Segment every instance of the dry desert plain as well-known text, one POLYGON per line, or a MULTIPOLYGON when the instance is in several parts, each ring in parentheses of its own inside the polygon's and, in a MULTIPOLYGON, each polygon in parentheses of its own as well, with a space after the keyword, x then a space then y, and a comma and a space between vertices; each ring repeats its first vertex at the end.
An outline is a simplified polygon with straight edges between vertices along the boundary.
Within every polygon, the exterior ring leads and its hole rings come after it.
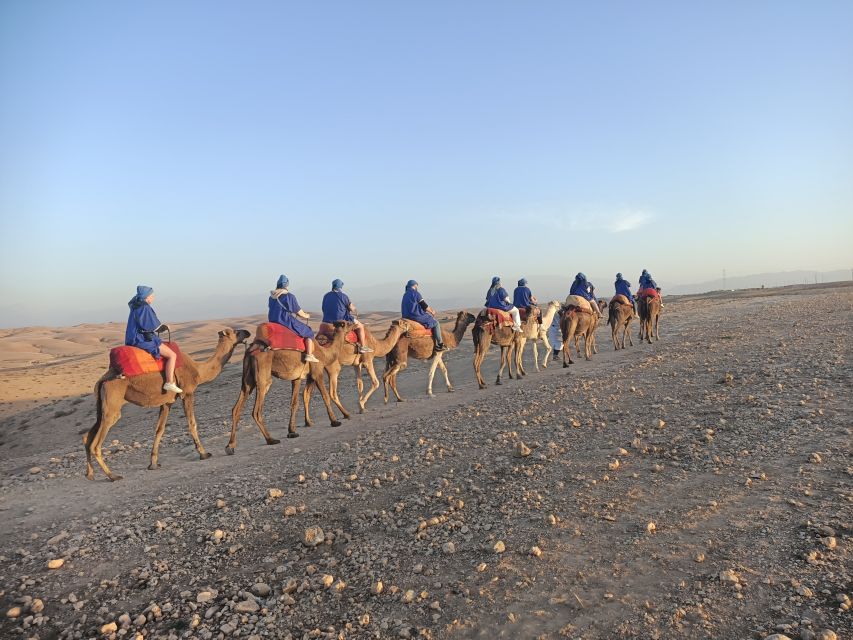
MULTIPOLYGON (((146 470, 157 411, 128 406, 106 440, 109 465, 125 479, 112 484, 98 471, 94 482, 86 481, 80 433, 94 423, 93 385, 106 367, 108 349, 122 341, 123 324, 0 330, 0 637, 7 638, 713 638, 852 638, 851 586, 853 379, 850 363, 853 289, 848 283, 668 299, 661 322, 661 341, 614 352, 605 326, 598 329, 599 354, 565 370, 554 363, 537 374, 526 352, 527 377, 495 386, 497 348, 486 359, 487 390, 479 391, 474 382, 470 328, 460 348, 445 355, 457 392, 448 394, 438 373, 434 398, 425 397, 425 364, 411 361, 399 384, 408 402, 383 404, 381 390, 341 428, 331 429, 316 395, 312 410, 316 426, 300 429, 300 439, 285 439, 290 385, 276 381, 267 402, 267 422, 282 444, 266 446, 245 410, 236 455, 224 456, 232 406, 238 393, 243 346, 218 378, 198 390, 196 406, 201 438, 214 458, 198 460, 179 403, 172 412, 157 471, 146 470)), ((171 325, 184 351, 209 356, 221 327, 254 328, 259 317, 171 325)), ((356 410, 352 369, 342 373, 341 397, 350 410, 356 410)), ((383 334, 391 316, 373 313, 363 319, 383 334)))

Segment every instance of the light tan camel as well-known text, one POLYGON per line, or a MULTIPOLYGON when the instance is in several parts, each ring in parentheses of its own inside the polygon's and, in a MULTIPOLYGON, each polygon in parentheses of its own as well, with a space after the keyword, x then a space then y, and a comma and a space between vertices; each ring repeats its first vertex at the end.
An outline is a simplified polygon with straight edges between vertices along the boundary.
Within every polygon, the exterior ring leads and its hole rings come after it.
POLYGON ((341 411, 345 413, 338 395, 338 377, 343 366, 349 365, 355 368, 360 413, 364 413, 366 409, 366 403, 374 392, 379 388, 380 384, 374 368, 374 358, 386 356, 397 344, 403 334, 409 330, 409 321, 401 318, 393 320, 384 338, 380 340, 375 337, 366 326, 364 327, 365 339, 365 344, 373 349, 373 352, 359 354, 357 346, 346 342, 341 348, 337 360, 326 366, 326 373, 329 378, 329 389, 332 400, 341 411), (363 383, 361 375, 362 366, 366 369, 371 382, 371 388, 365 395, 363 392, 363 383))
POLYGON ((522 324, 522 329, 515 352, 516 370, 520 376, 526 375, 522 360, 524 348, 527 341, 531 341, 536 371, 540 371, 538 356, 538 342, 543 341, 546 351, 542 363, 542 367, 547 368, 548 359, 553 349, 547 337, 547 333, 555 314, 560 310, 560 301, 550 301, 542 314, 542 323, 538 322, 536 318, 527 318, 522 324))
POLYGON ((565 308, 561 313, 561 330, 563 341, 563 368, 575 362, 571 359, 570 347, 573 339, 577 341, 583 335, 585 348, 584 355, 586 360, 590 360, 592 353, 592 342, 594 338, 594 333, 598 323, 598 317, 595 313, 591 313, 574 306, 565 308))
POLYGON ((617 294, 611 300, 609 304, 608 323, 611 327, 612 338, 615 350, 624 349, 626 336, 627 336, 630 346, 634 346, 630 333, 630 325, 633 319, 633 307, 629 299, 625 296, 621 294, 617 294), (621 346, 617 336, 619 328, 623 329, 621 341, 621 346))
POLYGON ((481 365, 492 343, 500 345, 500 365, 495 385, 500 385, 504 368, 509 366, 508 374, 511 380, 513 378, 512 365, 513 353, 519 343, 521 332, 514 332, 511 326, 503 326, 497 327, 495 322, 490 319, 487 313, 484 309, 477 317, 472 332, 475 350, 473 364, 477 381, 480 389, 484 389, 487 385, 481 374, 481 365))
MULTIPOLYGON (((160 444, 171 407, 178 397, 174 393, 162 391, 164 376, 161 372, 125 377, 110 367, 95 385, 96 407, 96 420, 94 425, 82 438, 87 457, 86 476, 91 481, 94 477, 92 456, 112 482, 122 478, 109 469, 102 456, 102 445, 111 427, 120 419, 122 406, 129 402, 139 406, 160 408, 149 468, 153 470, 161 467, 158 461, 160 444)), ((201 459, 207 459, 212 455, 206 452, 199 438, 194 411, 194 393, 197 387, 216 378, 230 358, 237 344, 243 343, 250 335, 248 331, 229 328, 219 332, 219 339, 213 355, 205 361, 197 362, 184 352, 175 371, 176 379, 183 391, 181 396, 190 434, 201 459)))
MULTIPOLYGON (((411 338, 404 335, 386 356, 386 365, 382 376, 384 388, 385 404, 389 398, 389 386, 398 402, 404 401, 397 388, 396 380, 398 373, 407 367, 407 360, 409 356, 421 360, 430 360, 430 365, 428 375, 427 396, 433 396, 432 385, 436 368, 440 368, 444 375, 448 392, 453 392, 453 387, 449 378, 447 368, 443 360, 444 352, 434 352, 434 339, 430 336, 411 338)), ((461 341, 468 326, 475 321, 475 316, 465 311, 460 311, 453 325, 449 323, 442 325, 442 338, 448 351, 456 348, 461 341)))
POLYGON ((268 445, 278 444, 281 440, 272 438, 266 427, 263 414, 265 398, 272 384, 273 377, 291 381, 290 417, 287 438, 299 437, 296 431, 296 416, 302 379, 307 378, 306 388, 303 392, 303 404, 305 408, 305 426, 313 426, 305 399, 310 393, 310 385, 315 384, 319 387, 332 427, 337 427, 341 424, 334 415, 329 395, 323 379, 324 368, 335 360, 345 341, 348 325, 342 324, 335 329, 332 342, 325 347, 315 342, 314 356, 320 361, 316 363, 304 363, 302 352, 294 350, 264 350, 266 344, 256 341, 247 350, 244 359, 240 394, 232 410, 232 427, 229 441, 225 452, 231 456, 235 451, 237 440, 237 428, 244 404, 248 396, 256 392, 252 416, 268 445))
POLYGON ((651 337, 654 337, 655 341, 659 340, 658 331, 658 323, 661 310, 661 301, 659 297, 655 296, 644 296, 637 299, 638 311, 640 318, 640 328, 639 337, 641 342, 645 341, 651 344, 651 337))

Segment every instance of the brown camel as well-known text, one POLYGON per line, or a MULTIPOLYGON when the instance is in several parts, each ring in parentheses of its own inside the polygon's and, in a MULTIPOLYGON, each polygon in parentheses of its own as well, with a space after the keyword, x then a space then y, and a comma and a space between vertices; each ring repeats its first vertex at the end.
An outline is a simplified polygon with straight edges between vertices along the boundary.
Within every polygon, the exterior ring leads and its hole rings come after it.
POLYGON ((659 297, 655 296, 644 296, 638 299, 638 314, 640 317, 640 328, 639 337, 641 342, 645 341, 650 343, 653 336, 656 342, 659 338, 658 333, 658 323, 661 310, 661 301, 659 297))
MULTIPOLYGON (((421 360, 430 360, 430 365, 428 376, 427 395, 433 396, 432 385, 436 368, 440 368, 444 375, 448 392, 454 392, 443 357, 444 352, 434 352, 434 339, 430 336, 412 338, 404 335, 386 356, 386 366, 382 376, 386 404, 389 398, 389 386, 393 392, 398 403, 404 401, 397 388, 396 380, 398 373, 407 367, 408 356, 421 360)), ((461 341, 468 326, 475 321, 474 316, 466 311, 460 311, 453 326, 449 323, 442 325, 442 337, 447 350, 455 349, 461 341)))
POLYGON ((498 326, 488 315, 484 309, 476 318, 472 333, 475 349, 473 364, 479 388, 483 390, 487 386, 481 374, 481 365, 492 343, 499 345, 501 350, 500 355, 500 365, 495 385, 500 385, 504 368, 509 366, 508 376, 513 379, 512 364, 513 351, 517 348, 522 332, 514 332, 511 326, 498 326))
POLYGON ((550 354, 553 349, 547 337, 547 333, 553 321, 554 316, 560 309, 560 301, 550 301, 542 314, 542 319, 541 323, 535 318, 528 317, 522 324, 522 328, 515 354, 516 370, 520 376, 526 375, 523 365, 522 358, 525 345, 528 340, 532 342, 532 346, 536 371, 540 371, 538 356, 538 342, 542 341, 545 346, 546 350, 541 366, 546 368, 550 354))
POLYGON ((630 346, 634 346, 630 333, 630 325, 633 319, 633 307, 629 299, 625 295, 618 294, 611 299, 609 306, 608 323, 611 326, 612 338, 615 350, 624 349, 626 336, 627 336, 630 346), (621 342, 621 346, 617 336, 620 326, 623 330, 621 342))
MULTIPOLYGON (((82 438, 87 458, 86 477, 91 480, 95 477, 92 462, 93 455, 108 479, 115 481, 122 478, 110 471, 103 458, 101 448, 110 428, 120 419, 122 406, 128 402, 139 406, 160 408, 149 468, 153 470, 161 467, 158 461, 160 444, 171 407, 178 397, 174 393, 162 391, 164 376, 161 372, 125 377, 111 367, 95 384, 96 408, 96 423, 82 438)), ((219 339, 213 355, 205 361, 197 362, 184 352, 174 374, 183 391, 181 396, 190 434, 202 461, 212 455, 206 452, 199 438, 194 411, 194 393, 197 387, 216 378, 230 358, 237 344, 243 343, 251 334, 247 331, 228 328, 219 332, 219 339)))
POLYGON ((315 384, 319 387, 332 427, 341 426, 333 412, 329 395, 323 379, 324 368, 336 359, 344 343, 348 325, 342 323, 335 328, 332 342, 325 347, 315 342, 314 356, 320 361, 316 363, 304 363, 302 351, 282 349, 278 350, 264 350, 265 344, 256 340, 247 350, 243 362, 243 371, 240 394, 232 410, 232 427, 229 441, 226 447, 226 453, 231 455, 235 452, 239 419, 247 397, 256 392, 252 416, 268 445, 278 444, 280 440, 272 438, 266 427, 263 415, 265 398, 272 384, 273 377, 291 381, 290 417, 287 438, 299 437, 296 431, 296 416, 302 379, 307 378, 306 388, 303 392, 303 404, 305 408, 305 426, 313 426, 305 399, 310 393, 310 385, 315 384))
POLYGON ((364 327, 365 339, 365 344, 374 350, 363 354, 358 353, 357 345, 346 343, 342 346, 337 359, 325 368, 329 379, 329 389, 332 400, 343 413, 344 411, 338 395, 338 378, 342 367, 346 365, 354 366, 356 373, 356 380, 359 399, 360 414, 366 411, 366 404, 371 395, 378 389, 380 384, 374 368, 374 358, 386 356, 397 344, 403 334, 409 330, 409 321, 405 319, 394 319, 391 324, 383 339, 377 339, 366 326, 364 327), (363 383, 361 375, 362 367, 367 370, 371 383, 371 388, 365 395, 363 392, 363 383))
POLYGON ((584 353, 586 361, 591 359, 595 328, 597 328, 598 318, 597 314, 586 311, 574 306, 568 306, 561 313, 561 329, 563 340, 563 368, 575 362, 571 359, 570 346, 573 339, 577 342, 583 335, 585 348, 584 353))

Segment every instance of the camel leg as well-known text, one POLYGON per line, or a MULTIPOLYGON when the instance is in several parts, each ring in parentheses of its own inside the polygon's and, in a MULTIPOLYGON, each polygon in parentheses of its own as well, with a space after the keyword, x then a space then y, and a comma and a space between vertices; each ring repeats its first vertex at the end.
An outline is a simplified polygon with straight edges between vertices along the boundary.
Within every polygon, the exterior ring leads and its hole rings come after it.
POLYGON ((396 388, 396 384, 395 384, 397 373, 402 370, 403 366, 396 364, 391 369, 387 369, 383 372, 384 398, 385 404, 387 404, 389 399, 389 387, 393 392, 397 402, 403 402, 404 400, 399 394, 396 388))
POLYGON ((544 333, 540 333, 540 338, 543 342, 545 350, 545 354, 542 361, 542 368, 547 368, 553 348, 546 332, 544 333))
POLYGON ((450 393, 454 392, 454 389, 451 383, 446 365, 443 361, 442 353, 437 355, 438 365, 444 375, 445 380, 446 384, 447 390, 450 393))
POLYGON ((252 416, 268 445, 278 444, 280 440, 272 438, 265 424, 263 413, 266 395, 271 387, 272 383, 271 377, 258 381, 256 392, 255 400, 252 412, 252 416))
POLYGON ((366 405, 369 399, 373 395, 380 385, 374 366, 373 360, 371 357, 365 364, 371 383, 371 387, 360 402, 360 412, 363 413, 366 411, 366 405))
POLYGON ((189 431, 201 460, 209 459, 213 455, 205 450, 198 434, 198 429, 194 411, 194 394, 184 394, 183 401, 184 410, 188 420, 189 431))
POLYGON ((235 451, 237 440, 237 429, 240 417, 246 400, 256 389, 256 385, 254 371, 254 365, 252 361, 253 356, 248 353, 244 357, 240 394, 232 410, 232 426, 229 441, 226 447, 226 455, 233 455, 235 451))
POLYGON ((359 407, 359 413, 364 413, 364 406, 363 393, 364 387, 361 368, 361 365, 353 365, 355 369, 355 379, 357 390, 357 400, 359 407))
MULTIPOLYGON (((161 440, 165 432, 165 426, 171 408, 171 404, 165 404, 160 406, 158 421, 156 426, 154 439, 148 470, 155 470, 160 468, 159 460, 159 449, 161 440)), ((189 422, 189 414, 187 413, 187 417, 189 422)), ((186 413, 186 404, 185 411, 186 413)))
POLYGON ((434 376, 439 362, 440 354, 435 354, 430 360, 430 364, 428 372, 428 379, 427 390, 426 392, 428 397, 433 397, 433 393, 432 389, 434 376))
MULTIPOLYGON (((318 388, 329 418, 331 427, 337 427, 341 426, 341 422, 337 420, 332 407, 332 403, 330 394, 325 385, 322 372, 320 372, 315 379, 314 375, 310 375, 306 387, 306 393, 313 385, 318 388)), ((306 421, 308 418, 308 405, 305 403, 305 409, 306 421)), ((303 402, 306 398, 305 394, 303 395, 303 402)), ((307 397, 310 402, 310 393, 307 397)))
MULTIPOLYGON (((289 420, 287 438, 295 438, 299 436, 296 427, 296 416, 299 404, 299 396, 302 379, 301 377, 295 377, 291 382, 290 416, 289 420)), ((308 416, 308 404, 310 401, 310 383, 308 383, 303 394, 303 402, 305 409, 305 415, 308 416)), ((306 417, 306 426, 311 421, 306 417)))
POLYGON ((491 337, 484 329, 475 344, 474 363, 475 374, 478 382, 479 389, 485 389, 487 385, 481 373, 481 366, 489 350, 491 342, 491 337))
POLYGON ((625 339, 627 338, 630 346, 634 346, 631 335, 630 328, 631 320, 630 317, 626 325, 625 330, 623 334, 623 339, 622 343, 624 348, 625 339))
POLYGON ((329 378, 329 393, 331 400, 340 411, 342 414, 344 419, 350 419, 350 415, 344 407, 340 400, 337 392, 339 368, 335 372, 327 371, 329 378))
MULTIPOLYGON (((499 368, 495 385, 501 385, 502 383, 501 379, 503 371, 508 362, 508 351, 506 347, 500 346, 500 357, 499 368)), ((511 376, 511 369, 510 374, 511 376)))
MULTIPOLYGON (((90 449, 98 464, 107 477, 112 481, 122 480, 122 476, 112 473, 105 461, 103 457, 101 447, 111 427, 117 422, 120 417, 120 411, 112 411, 103 413, 100 428, 96 433, 94 438, 89 440, 87 445, 90 449)), ((87 469, 87 478, 89 476, 87 469)))
POLYGON ((532 341, 532 352, 533 350, 535 368, 537 372, 541 372, 540 371, 538 356, 538 337, 532 341))
POLYGON ((658 322, 659 318, 659 314, 655 316, 654 321, 654 335, 655 341, 659 341, 658 322))

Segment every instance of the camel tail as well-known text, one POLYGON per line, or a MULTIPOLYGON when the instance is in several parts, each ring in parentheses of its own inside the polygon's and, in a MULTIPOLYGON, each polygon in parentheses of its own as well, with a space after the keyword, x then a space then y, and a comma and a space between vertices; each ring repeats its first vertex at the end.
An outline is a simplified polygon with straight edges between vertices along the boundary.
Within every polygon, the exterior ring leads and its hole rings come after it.
MULTIPOLYGON (((94 392, 96 397, 96 420, 95 425, 101 425, 103 415, 101 394, 103 386, 108 376, 102 376, 97 382, 94 388, 94 392)), ((84 445, 89 443, 88 442, 90 431, 87 431, 83 436, 84 445)))

